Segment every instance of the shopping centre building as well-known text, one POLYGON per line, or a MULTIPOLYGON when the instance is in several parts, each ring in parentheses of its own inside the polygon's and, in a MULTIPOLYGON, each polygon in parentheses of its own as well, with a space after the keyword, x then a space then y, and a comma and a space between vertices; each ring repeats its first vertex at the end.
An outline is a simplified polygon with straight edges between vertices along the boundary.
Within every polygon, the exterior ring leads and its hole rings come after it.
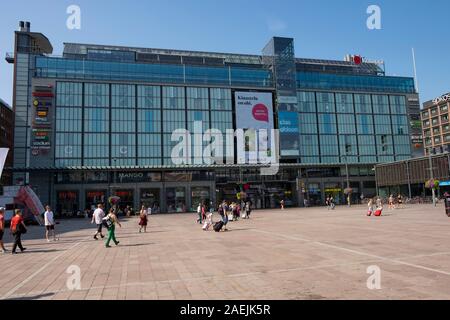
POLYGON ((29 23, 21 23, 15 39, 14 53, 7 55, 7 61, 14 64, 14 87, 13 106, 15 113, 14 165, 12 169, 15 183, 31 185, 43 202, 52 204, 61 213, 85 209, 114 195, 121 197, 121 205, 129 205, 135 208, 143 204, 158 207, 162 213, 190 211, 201 201, 216 203, 221 200, 236 200, 241 189, 257 208, 276 207, 283 198, 288 205, 303 206, 305 198, 310 205, 322 203, 325 196, 332 193, 339 204, 344 201, 344 190, 349 182, 356 199, 362 193, 368 196, 376 194, 374 166, 379 163, 405 160, 424 149, 413 138, 415 129, 410 125, 420 119, 419 101, 413 78, 386 76, 383 65, 376 61, 371 62, 358 56, 350 56, 342 61, 335 61, 295 58, 294 39, 274 37, 262 50, 261 55, 252 55, 65 43, 62 56, 54 57, 51 43, 44 34, 31 32, 29 23), (278 129, 280 134, 280 168, 276 174, 262 176, 259 164, 242 163, 234 139, 227 140, 227 146, 234 150, 234 161, 210 163, 188 162, 182 165, 174 163, 172 133, 177 129, 193 130, 193 121, 202 121, 203 129, 233 130, 254 128, 262 124, 265 129, 278 129))

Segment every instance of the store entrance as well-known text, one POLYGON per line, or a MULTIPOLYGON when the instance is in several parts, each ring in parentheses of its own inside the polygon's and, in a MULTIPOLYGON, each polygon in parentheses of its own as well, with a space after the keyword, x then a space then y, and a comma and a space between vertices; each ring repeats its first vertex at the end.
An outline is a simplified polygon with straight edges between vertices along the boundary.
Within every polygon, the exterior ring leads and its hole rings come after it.
POLYGON ((218 186, 219 192, 218 199, 220 203, 223 199, 229 202, 237 202, 250 201, 254 209, 270 209, 279 208, 281 200, 284 200, 286 207, 292 207, 296 206, 295 193, 295 184, 288 182, 271 182, 269 183, 249 183, 245 185, 245 198, 241 199, 237 199, 237 194, 241 188, 237 185, 228 185, 218 186))
POLYGON ((72 217, 76 216, 76 215, 79 210, 79 200, 78 191, 58 191, 57 194, 56 217, 72 217))
POLYGON ((156 214, 160 213, 160 189, 158 188, 152 188, 150 189, 141 189, 141 194, 140 203, 146 208, 151 210, 151 214, 156 214))
POLYGON ((120 201, 118 206, 119 210, 119 214, 124 214, 126 208, 132 209, 132 213, 136 211, 136 208, 134 208, 134 190, 116 190, 115 192, 114 190, 114 195, 120 198, 120 201))

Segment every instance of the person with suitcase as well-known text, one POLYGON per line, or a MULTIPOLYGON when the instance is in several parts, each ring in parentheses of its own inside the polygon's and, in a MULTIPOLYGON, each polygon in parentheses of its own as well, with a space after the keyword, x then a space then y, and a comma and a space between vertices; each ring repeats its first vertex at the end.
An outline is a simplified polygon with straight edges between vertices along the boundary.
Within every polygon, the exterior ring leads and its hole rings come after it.
POLYGON ((221 217, 221 221, 217 222, 214 226, 214 231, 219 232, 224 228, 224 231, 228 231, 226 228, 226 224, 228 223, 228 219, 227 214, 225 208, 225 201, 223 205, 219 206, 218 211, 218 212, 221 217))

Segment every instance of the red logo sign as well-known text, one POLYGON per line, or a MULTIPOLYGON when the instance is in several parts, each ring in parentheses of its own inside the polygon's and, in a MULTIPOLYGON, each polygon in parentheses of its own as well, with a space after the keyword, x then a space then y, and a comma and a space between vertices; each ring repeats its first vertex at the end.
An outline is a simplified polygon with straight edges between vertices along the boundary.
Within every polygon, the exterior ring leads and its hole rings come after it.
POLYGON ((357 55, 358 56, 355 56, 354 55, 353 60, 356 65, 361 65, 363 61, 361 60, 363 60, 362 57, 357 55))
POLYGON ((259 121, 265 122, 269 122, 269 111, 267 107, 263 104, 258 104, 254 106, 252 112, 255 119, 259 121))

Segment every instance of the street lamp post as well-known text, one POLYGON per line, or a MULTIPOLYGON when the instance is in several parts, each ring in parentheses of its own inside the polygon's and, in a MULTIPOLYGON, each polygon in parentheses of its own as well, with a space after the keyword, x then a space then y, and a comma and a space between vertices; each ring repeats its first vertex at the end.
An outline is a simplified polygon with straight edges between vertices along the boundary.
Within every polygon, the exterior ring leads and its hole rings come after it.
MULTIPOLYGON (((429 155, 428 154, 429 162, 430 178, 430 182, 434 182, 434 176, 432 158, 432 150, 431 147, 428 151, 429 155)), ((432 197, 433 205, 436 206, 436 198, 434 185, 431 185, 432 193, 432 197)))

